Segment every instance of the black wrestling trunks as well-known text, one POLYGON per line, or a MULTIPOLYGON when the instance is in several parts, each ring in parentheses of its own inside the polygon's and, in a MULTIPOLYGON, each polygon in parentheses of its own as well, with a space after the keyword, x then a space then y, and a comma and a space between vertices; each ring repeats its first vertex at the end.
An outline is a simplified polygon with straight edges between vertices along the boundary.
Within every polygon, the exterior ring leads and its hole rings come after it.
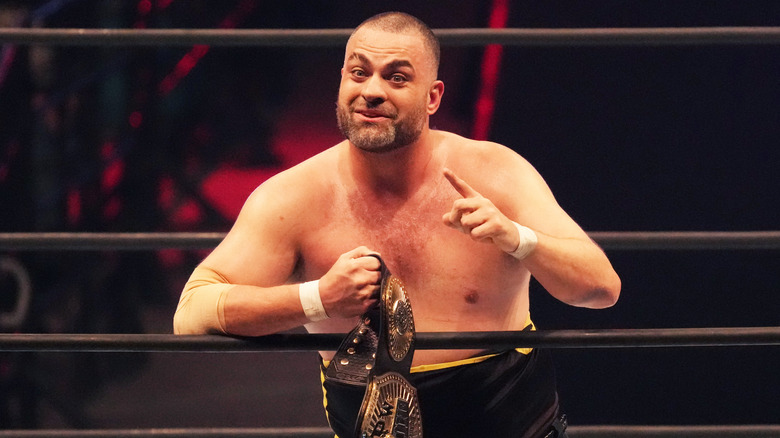
MULTIPOLYGON (((478 361, 427 371, 410 373, 410 383, 416 387, 419 400, 425 438, 478 437, 545 438, 564 437, 560 424, 554 432, 552 425, 560 418, 553 366, 549 351, 541 349, 534 349, 526 354, 513 349, 478 361)), ((323 383, 326 397, 326 408, 329 423, 339 438, 351 438, 357 413, 363 399, 364 391, 361 387, 343 385, 326 379, 323 383)))

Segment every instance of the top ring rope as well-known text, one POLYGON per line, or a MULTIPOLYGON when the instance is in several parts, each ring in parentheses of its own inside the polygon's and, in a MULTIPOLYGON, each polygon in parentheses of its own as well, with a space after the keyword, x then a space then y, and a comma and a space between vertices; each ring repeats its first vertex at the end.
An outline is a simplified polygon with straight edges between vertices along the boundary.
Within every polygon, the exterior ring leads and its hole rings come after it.
MULTIPOLYGON (((434 29, 444 46, 481 46, 489 44, 501 44, 507 46, 650 46, 709 45, 780 44, 780 27, 689 27, 685 28, 567 28, 545 29, 512 28, 506 29, 466 28, 434 29)), ((0 43, 103 46, 189 46, 199 44, 215 46, 268 46, 311 47, 340 46, 345 43, 353 29, 132 29, 0 28, 0 43)))
MULTIPOLYGON (((207 249, 215 247, 224 237, 225 233, 99 233, 0 233, 0 250, 149 250, 174 248, 181 249, 207 249)), ((606 250, 701 250, 780 249, 780 231, 745 231, 743 232, 590 232, 589 236, 606 250)))

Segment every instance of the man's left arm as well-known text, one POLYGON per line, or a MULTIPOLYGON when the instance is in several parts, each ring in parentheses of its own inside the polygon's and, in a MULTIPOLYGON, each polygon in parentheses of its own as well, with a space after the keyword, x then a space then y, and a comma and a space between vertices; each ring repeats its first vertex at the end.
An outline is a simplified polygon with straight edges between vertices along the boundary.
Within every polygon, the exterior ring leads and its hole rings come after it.
POLYGON ((444 176, 462 197, 454 202, 451 211, 444 214, 443 221, 448 225, 465 233, 475 240, 495 245, 501 250, 518 258, 546 290, 558 300, 574 306, 594 308, 610 307, 617 301, 622 283, 605 254, 558 204, 543 179, 529 163, 521 158, 513 191, 517 204, 506 215, 489 199, 478 192, 449 169, 445 169, 444 176))

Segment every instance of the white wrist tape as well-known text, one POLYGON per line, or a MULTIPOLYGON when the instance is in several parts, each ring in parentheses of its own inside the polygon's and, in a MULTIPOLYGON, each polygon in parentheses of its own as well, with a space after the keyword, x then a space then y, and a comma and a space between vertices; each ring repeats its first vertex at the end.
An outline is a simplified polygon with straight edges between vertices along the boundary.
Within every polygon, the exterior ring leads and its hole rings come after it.
POLYGON ((319 280, 307 282, 299 284, 299 296, 304 313, 311 322, 317 322, 329 318, 322 303, 319 291, 319 280))
POLYGON ((525 259, 535 248, 538 242, 538 238, 535 232, 529 228, 521 225, 515 222, 513 222, 517 229, 519 234, 519 243, 517 248, 509 254, 518 259, 521 260, 525 259))

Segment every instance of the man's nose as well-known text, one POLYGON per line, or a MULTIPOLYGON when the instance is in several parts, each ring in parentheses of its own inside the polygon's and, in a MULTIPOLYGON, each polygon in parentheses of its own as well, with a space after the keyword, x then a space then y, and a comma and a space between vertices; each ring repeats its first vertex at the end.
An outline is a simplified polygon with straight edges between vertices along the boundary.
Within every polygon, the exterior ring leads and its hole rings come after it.
POLYGON ((362 96, 366 101, 372 104, 376 104, 381 103, 387 99, 387 95, 384 86, 383 78, 376 74, 371 76, 363 83, 362 96))

